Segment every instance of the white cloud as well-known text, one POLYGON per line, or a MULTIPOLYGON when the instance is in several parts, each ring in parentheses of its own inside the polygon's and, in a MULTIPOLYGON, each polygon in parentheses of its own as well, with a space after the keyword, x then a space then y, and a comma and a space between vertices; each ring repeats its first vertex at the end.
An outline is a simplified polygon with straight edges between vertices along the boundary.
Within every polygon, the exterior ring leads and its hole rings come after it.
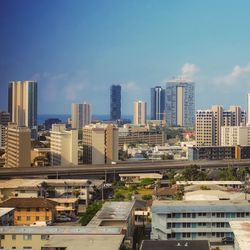
POLYGON ((133 81, 129 81, 129 82, 122 84, 121 85, 123 91, 129 92, 138 91, 139 89, 139 88, 135 82, 133 81))
POLYGON ((249 63, 244 66, 235 65, 230 73, 226 75, 218 77, 213 81, 217 84, 233 85, 238 84, 249 84, 250 82, 250 63, 249 63))
POLYGON ((181 71, 181 77, 191 80, 192 80, 194 76, 199 70, 199 68, 194 64, 188 63, 186 63, 182 66, 181 71))

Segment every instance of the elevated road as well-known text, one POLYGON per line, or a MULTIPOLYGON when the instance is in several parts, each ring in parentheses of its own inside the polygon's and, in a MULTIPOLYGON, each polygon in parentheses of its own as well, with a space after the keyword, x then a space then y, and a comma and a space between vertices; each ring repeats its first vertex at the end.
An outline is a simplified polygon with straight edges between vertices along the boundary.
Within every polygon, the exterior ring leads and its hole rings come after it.
POLYGON ((23 177, 40 176, 56 177, 64 176, 91 175, 97 175, 125 173, 130 173, 135 172, 139 173, 154 172, 163 172, 172 169, 182 169, 194 164, 198 165, 203 169, 210 168, 208 169, 217 168, 225 168, 230 166, 235 167, 250 167, 250 160, 222 160, 218 161, 154 161, 132 162, 124 162, 116 164, 108 165, 83 165, 63 167, 62 166, 44 167, 38 167, 16 168, 6 168, 0 169, 0 179, 23 177))

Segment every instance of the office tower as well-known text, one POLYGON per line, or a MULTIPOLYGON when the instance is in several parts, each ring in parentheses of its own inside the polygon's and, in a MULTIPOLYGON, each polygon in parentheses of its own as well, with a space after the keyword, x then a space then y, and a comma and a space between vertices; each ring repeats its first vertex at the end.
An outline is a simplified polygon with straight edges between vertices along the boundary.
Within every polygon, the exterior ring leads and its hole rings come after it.
POLYGON ((212 106, 212 108, 207 110, 198 110, 196 113, 196 140, 197 146, 219 146, 221 143, 221 126, 236 126, 245 125, 246 118, 245 117, 245 111, 242 111, 239 106, 230 106, 229 110, 224 110, 222 106, 212 106))
POLYGON ((151 120, 166 120, 165 113, 165 91, 162 87, 158 86, 151 88, 151 120))
POLYGON ((31 165, 31 133, 29 128, 25 127, 20 127, 16 125, 18 124, 13 123, 9 123, 8 127, 6 129, 5 148, 6 152, 5 165, 7 167, 30 167, 31 165))
POLYGON ((53 124, 52 126, 52 130, 50 131, 51 141, 51 165, 59 165, 63 166, 74 165, 78 165, 78 131, 76 130, 67 130, 65 124, 53 124))
POLYGON ((147 114, 147 103, 143 101, 138 101, 134 102, 134 119, 133 123, 136 125, 144 125, 146 124, 147 114))
POLYGON ((195 123, 195 83, 193 82, 182 79, 174 79, 166 83, 166 92, 165 101, 166 105, 165 110, 166 114, 167 126, 194 127, 195 123))
POLYGON ((8 109, 11 117, 11 121, 19 126, 25 126, 30 128, 31 129, 37 126, 37 82, 33 81, 13 81, 9 83, 9 87, 8 94, 9 92, 8 101, 8 109))
POLYGON ((83 127, 86 125, 91 123, 91 109, 90 104, 86 103, 82 103, 84 104, 72 104, 72 128, 78 129, 83 127))
POLYGON ((121 86, 119 85, 112 85, 110 88, 110 120, 113 121, 121 119, 121 86))
POLYGON ((118 161, 118 128, 113 125, 101 124, 91 124, 83 127, 83 164, 109 164, 114 161, 114 162, 118 161))
POLYGON ((10 114, 6 112, 0 112, 0 147, 4 147, 5 146, 5 142, 6 126, 7 128, 9 121, 10 123, 10 114))

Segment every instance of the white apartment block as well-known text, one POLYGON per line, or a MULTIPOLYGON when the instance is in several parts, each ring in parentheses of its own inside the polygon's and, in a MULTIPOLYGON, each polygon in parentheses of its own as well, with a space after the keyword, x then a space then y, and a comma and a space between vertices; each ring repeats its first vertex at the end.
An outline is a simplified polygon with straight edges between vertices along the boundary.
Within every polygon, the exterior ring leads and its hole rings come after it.
POLYGON ((242 126, 222 126, 221 129, 221 146, 225 146, 244 145, 242 146, 249 145, 250 143, 250 127, 242 126))
POLYGON ((55 165, 67 166, 68 165, 78 165, 78 131, 76 130, 66 130, 65 124, 52 124, 52 129, 50 133, 51 137, 50 139, 51 147, 51 162, 52 166, 55 165))
POLYGON ((231 200, 226 200, 208 201, 202 200, 196 201, 190 200, 192 201, 154 201, 152 207, 152 226, 151 239, 156 239, 165 240, 169 239, 174 240, 200 240, 221 241, 223 237, 233 237, 233 234, 229 224, 230 221, 244 221, 250 219, 250 209, 249 202, 246 200, 235 201, 231 200))
POLYGON ((196 115, 196 140, 197 146, 219 146, 221 142, 221 126, 244 126, 246 123, 246 114, 244 110, 243 112, 239 106, 230 106, 229 110, 224 110, 222 106, 212 106, 212 108, 207 110, 197 110, 196 115))

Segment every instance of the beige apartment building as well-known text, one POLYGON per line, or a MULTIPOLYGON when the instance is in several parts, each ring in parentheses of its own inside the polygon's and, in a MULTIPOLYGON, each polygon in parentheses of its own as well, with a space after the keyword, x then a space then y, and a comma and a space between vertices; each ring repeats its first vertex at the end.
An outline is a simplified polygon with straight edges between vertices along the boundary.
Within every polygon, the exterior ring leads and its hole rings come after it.
POLYGON ((31 151, 31 136, 30 129, 26 127, 19 127, 14 123, 9 123, 8 127, 6 129, 6 144, 5 146, 6 150, 5 167, 30 167, 31 165, 31 161, 30 157, 31 151))
POLYGON ((83 127, 83 163, 88 164, 109 164, 113 161, 118 161, 118 128, 113 125, 99 124, 93 124, 83 127))
POLYGON ((212 108, 207 110, 198 110, 196 113, 196 140, 197 146, 217 146, 221 144, 221 126, 238 126, 246 124, 246 114, 244 110, 243 112, 239 106, 230 106, 229 110, 224 110, 222 106, 212 106, 212 108))
POLYGON ((135 102, 134 103, 134 112, 133 123, 136 125, 145 125, 147 121, 147 103, 143 101, 137 101, 135 102))
POLYGON ((50 137, 51 149, 51 165, 59 165, 63 166, 74 165, 78 165, 78 131, 76 130, 67 130, 65 124, 53 124, 52 126, 52 130, 50 131, 51 139, 50 137))

